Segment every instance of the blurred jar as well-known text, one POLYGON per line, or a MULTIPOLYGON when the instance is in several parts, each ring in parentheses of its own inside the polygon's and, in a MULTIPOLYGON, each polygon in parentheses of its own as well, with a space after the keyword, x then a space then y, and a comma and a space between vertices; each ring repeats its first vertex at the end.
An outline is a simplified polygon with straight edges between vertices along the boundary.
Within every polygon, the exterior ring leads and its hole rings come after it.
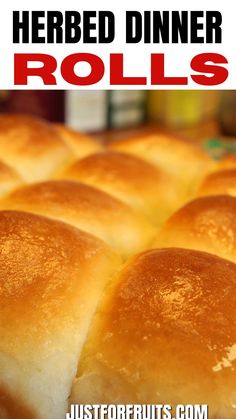
POLYGON ((223 133, 227 135, 236 135, 236 91, 222 91, 220 97, 219 118, 220 127, 222 132, 223 133))
POLYGON ((88 132, 96 132, 111 129, 120 129, 133 127, 137 127, 145 121, 146 115, 146 92, 139 90, 127 91, 129 90, 120 90, 114 91, 92 90, 88 91, 84 90, 70 90, 65 92, 65 122, 71 127, 77 130, 88 132))
POLYGON ((65 123, 76 130, 87 132, 97 132, 109 129, 120 129, 132 127, 137 127, 145 121, 146 115, 146 91, 134 90, 130 91, 126 90, 109 91, 97 90, 70 90, 66 91, 58 90, 16 90, 14 91, 0 91, 0 112, 29 114, 43 118, 52 121, 65 123))
POLYGON ((218 112, 219 100, 219 93, 216 91, 186 91, 173 90, 169 91, 150 91, 148 97, 148 114, 150 119, 157 122, 162 126, 167 128, 174 129, 196 126, 202 123, 202 122, 216 118, 218 112))

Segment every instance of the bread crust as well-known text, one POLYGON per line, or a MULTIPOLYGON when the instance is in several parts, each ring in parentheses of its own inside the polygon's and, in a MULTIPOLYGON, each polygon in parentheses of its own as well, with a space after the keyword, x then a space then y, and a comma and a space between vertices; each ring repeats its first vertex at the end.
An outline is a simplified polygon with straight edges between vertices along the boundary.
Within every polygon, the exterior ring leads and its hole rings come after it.
POLYGON ((176 185, 175 180, 164 171, 134 156, 130 156, 126 154, 106 151, 108 152, 94 154, 76 162, 62 173, 60 177, 66 179, 78 180, 100 189, 114 196, 129 205, 137 209, 149 218, 154 224, 159 225, 162 223, 179 203, 179 197, 176 185))
POLYGON ((235 414, 232 406, 235 402, 236 331, 235 325, 236 311, 236 265, 220 258, 203 252, 173 248, 148 251, 134 257, 129 262, 104 297, 89 332, 87 341, 82 354, 76 381, 73 388, 71 402, 75 403, 136 403, 140 404, 155 403, 170 403, 173 407, 177 404, 208 404, 211 418, 232 418, 235 414))
POLYGON ((211 173, 207 176, 205 178, 200 186, 196 196, 204 196, 225 195, 236 196, 236 169, 229 169, 227 170, 222 170, 211 173))
POLYGON ((178 182, 179 192, 187 199, 193 195, 203 176, 214 166, 214 162, 204 150, 197 144, 181 137, 165 133, 148 133, 144 135, 141 134, 115 141, 110 144, 109 148, 113 151, 131 154, 143 159, 151 163, 173 175, 178 182))
POLYGON ((170 217, 158 234, 154 242, 153 247, 173 247, 171 246, 200 250, 215 254, 231 261, 236 262, 236 198, 224 195, 218 196, 209 196, 198 198, 186 204, 170 217))
MULTIPOLYGON (((35 419, 63 419, 67 408, 67 402, 82 346, 93 314, 103 289, 119 268, 121 262, 119 257, 103 242, 95 237, 63 223, 27 213, 15 211, 0 211, 0 304, 1 308, 0 325, 0 387, 3 395, 1 407, 7 409, 7 419, 12 419, 13 406, 9 408, 5 399, 10 399, 15 408, 19 405, 24 409, 30 411, 35 419)), ((24 415, 16 418, 25 419, 24 415)))
POLYGON ((103 150, 103 145, 88 135, 84 133, 78 132, 62 124, 53 124, 54 128, 62 139, 72 151, 76 158, 82 158, 86 156, 103 150))
POLYGON ((22 178, 20 176, 13 168, 1 161, 0 162, 0 198, 16 188, 22 184, 23 182, 22 178))
POLYGON ((77 182, 66 180, 59 180, 57 181, 48 181, 34 184, 26 185, 18 189, 0 201, 0 209, 20 210, 42 215, 63 221, 100 238, 112 246, 125 258, 139 251, 144 250, 150 245, 154 238, 156 229, 144 216, 133 209, 129 206, 108 194, 91 186, 77 182))
POLYGON ((0 115, 0 151, 1 159, 6 163, 15 168, 25 181, 30 182, 42 180, 52 175, 57 170, 67 164, 72 160, 72 154, 52 125, 38 118, 19 114, 0 115))

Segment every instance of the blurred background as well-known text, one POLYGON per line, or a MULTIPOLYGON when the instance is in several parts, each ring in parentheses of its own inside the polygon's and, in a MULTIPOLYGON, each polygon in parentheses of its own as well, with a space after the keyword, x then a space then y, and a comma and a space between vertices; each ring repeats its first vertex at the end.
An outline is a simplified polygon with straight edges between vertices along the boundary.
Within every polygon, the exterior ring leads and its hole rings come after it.
POLYGON ((218 142, 224 140, 233 148, 236 137, 236 91, 180 91, 176 90, 168 91, 142 91, 138 90, 126 91, 49 91, 26 91, 21 90, 17 91, 0 91, 0 112, 17 112, 31 114, 53 121, 66 123, 70 127, 76 130, 93 134, 101 141, 105 142, 114 140, 130 133, 132 136, 135 132, 166 131, 178 134, 194 141, 209 141, 211 146, 217 148, 218 142))

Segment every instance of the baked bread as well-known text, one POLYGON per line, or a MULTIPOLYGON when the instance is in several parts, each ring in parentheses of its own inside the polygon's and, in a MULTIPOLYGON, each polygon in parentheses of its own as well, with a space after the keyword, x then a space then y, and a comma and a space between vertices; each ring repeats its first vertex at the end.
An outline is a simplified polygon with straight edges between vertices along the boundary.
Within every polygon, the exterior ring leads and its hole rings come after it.
POLYGON ((86 156, 103 150, 102 144, 96 141, 89 136, 83 133, 78 132, 69 128, 62 124, 54 124, 54 127, 59 135, 67 145, 73 152, 73 153, 77 159, 82 158, 86 156))
POLYGON ((216 161, 213 167, 213 171, 225 170, 230 169, 236 169, 236 154, 234 153, 229 153, 231 152, 227 153, 220 159, 216 161))
POLYGON ((55 130, 52 125, 42 120, 33 117, 21 115, 0 115, 0 155, 3 162, 15 168, 25 181, 30 182, 39 181, 47 178, 60 168, 72 161, 72 154, 55 130))
POLYGON ((0 201, 0 209, 20 210, 43 215, 63 221, 90 233, 100 238, 112 246, 125 258, 137 252, 148 248, 154 238, 156 228, 147 221, 144 216, 122 202, 102 191, 87 185, 77 182, 63 180, 59 181, 48 181, 24 186, 16 190, 0 201))
POLYGON ((10 211, 0 211, 0 305, 1 309, 0 328, 0 417, 6 419, 64 419, 73 379, 76 373, 78 359, 85 336, 102 290, 120 266, 120 259, 105 243, 94 237, 63 223, 27 213, 10 211))
POLYGON ((23 181, 16 171, 11 167, 0 161, 0 198, 6 194, 13 190, 23 183, 23 181))
POLYGON ((187 199, 193 195, 201 179, 210 169, 214 163, 207 153, 197 145, 189 141, 170 134, 157 134, 153 134, 140 135, 112 142, 109 146, 111 150, 119 152, 132 154, 148 161, 173 175, 178 182, 179 186, 179 194, 182 190, 183 194, 187 199))
POLYGON ((197 196, 227 195, 236 196, 236 167, 235 169, 231 169, 213 172, 206 176, 199 188, 198 193, 197 191, 197 196))
POLYGON ((153 247, 178 247, 206 251, 230 260, 236 263, 236 198, 222 195, 223 196, 210 196, 199 198, 187 204, 171 216, 158 234, 154 242, 153 247))
POLYGON ((152 222, 158 226, 163 222, 174 209, 180 205, 180 199, 174 179, 165 172, 149 163, 134 156, 130 156, 126 154, 106 151, 106 152, 94 154, 76 162, 66 169, 59 177, 66 179, 78 180, 98 188, 114 196, 143 213, 152 222))
POLYGON ((71 403, 152 404, 170 404, 174 407, 178 404, 209 404, 209 418, 235 418, 235 408, 236 352, 236 329, 235 325, 236 313, 236 265, 215 256, 202 252, 180 249, 163 249, 145 252, 132 258, 117 278, 106 291, 90 329, 87 340, 82 352, 76 380, 72 390, 71 403))

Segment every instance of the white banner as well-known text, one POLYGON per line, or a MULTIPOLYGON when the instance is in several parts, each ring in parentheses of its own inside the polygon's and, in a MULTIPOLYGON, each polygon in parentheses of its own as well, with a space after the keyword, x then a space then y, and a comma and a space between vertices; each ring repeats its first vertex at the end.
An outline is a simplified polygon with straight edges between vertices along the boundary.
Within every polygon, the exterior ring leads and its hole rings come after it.
POLYGON ((235 22, 236 4, 231 1, 222 1, 202 0, 191 2, 187 0, 140 1, 132 0, 125 2, 103 0, 57 1, 42 0, 36 3, 31 0, 12 0, 1 3, 0 24, 0 89, 154 89, 236 89, 236 26, 235 22))

